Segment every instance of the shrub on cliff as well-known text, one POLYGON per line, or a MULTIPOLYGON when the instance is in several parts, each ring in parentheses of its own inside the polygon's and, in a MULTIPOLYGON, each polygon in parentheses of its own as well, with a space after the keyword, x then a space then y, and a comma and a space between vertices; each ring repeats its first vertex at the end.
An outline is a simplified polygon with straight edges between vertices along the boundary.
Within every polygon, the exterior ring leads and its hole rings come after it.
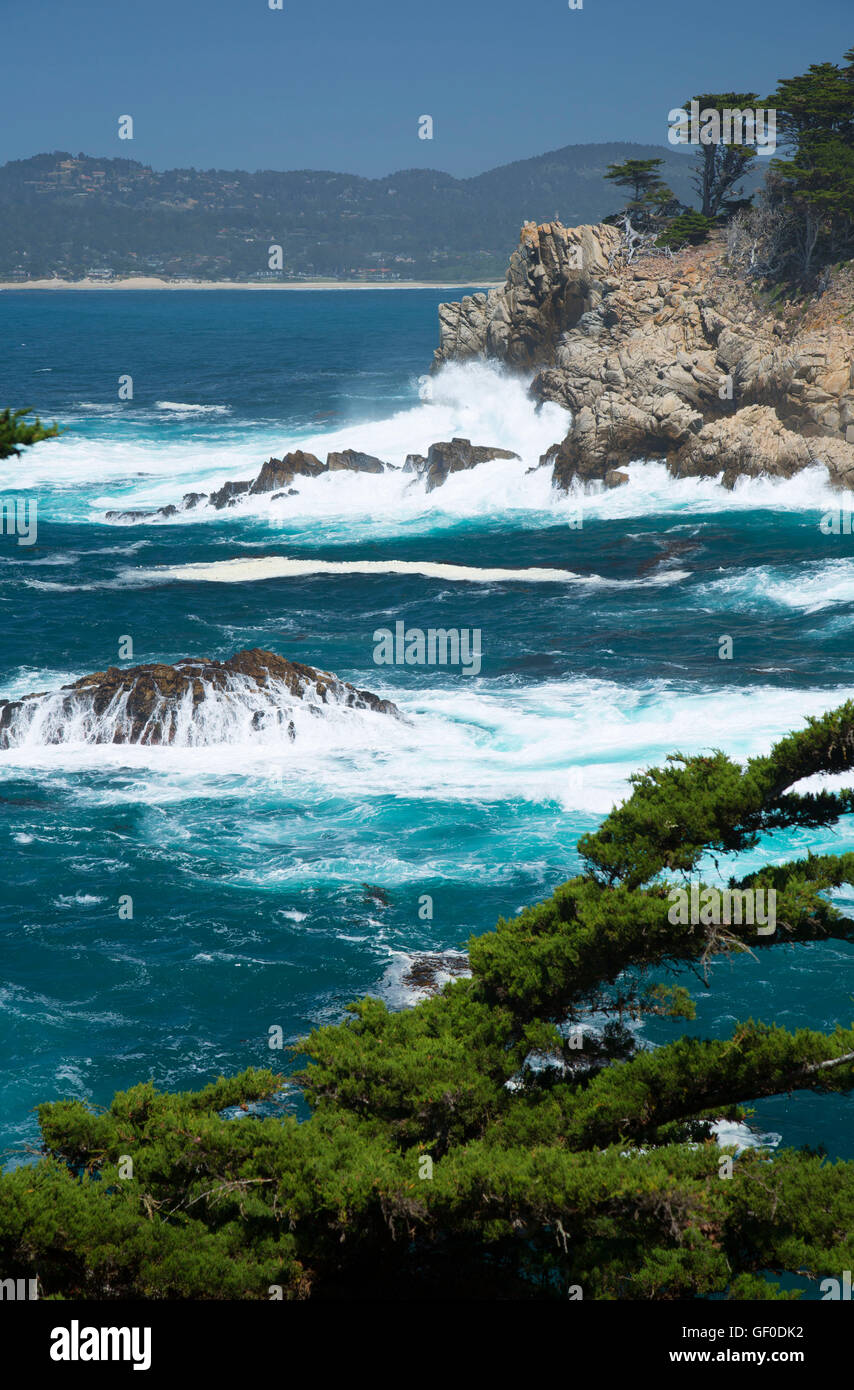
POLYGON ((634 233, 653 233, 675 215, 682 206, 666 183, 660 178, 659 169, 665 162, 661 159, 636 160, 630 159, 621 164, 610 164, 604 178, 615 182, 618 186, 631 189, 631 197, 619 213, 609 215, 604 220, 608 224, 631 226, 634 233))
POLYGON ((704 241, 714 226, 714 220, 696 211, 688 210, 675 217, 666 230, 656 240, 656 246, 677 249, 687 244, 696 245, 704 241))
POLYGON ((777 829, 826 827, 854 809, 854 791, 792 792, 800 779, 854 767, 854 703, 850 701, 741 767, 722 753, 681 757, 634 777, 632 795, 578 844, 585 870, 545 900, 470 942, 471 976, 406 1012, 393 1013, 371 997, 351 1006, 349 1021, 315 1030, 303 1044, 305 1064, 297 1077, 314 1114, 304 1122, 274 1114, 281 1077, 255 1069, 195 1092, 162 1095, 148 1082, 116 1095, 107 1110, 70 1100, 39 1107, 45 1157, 0 1178, 0 1259, 5 1277, 38 1277, 47 1296, 179 1298, 468 1295, 523 1298, 670 1299, 717 1294, 761 1299, 785 1297, 767 1273, 837 1274, 854 1263, 854 1164, 799 1151, 722 1151, 711 1136, 713 1119, 743 1117, 743 1103, 792 1089, 842 1093, 854 1087, 854 1028, 789 1031, 770 1022, 742 1020, 725 1040, 684 1037, 649 1051, 626 1024, 652 1014, 691 1017, 688 990, 655 979, 663 968, 703 974, 711 957, 837 938, 854 941, 854 924, 829 901, 827 891, 854 880, 854 854, 814 855, 769 865, 729 886, 776 893, 776 928, 771 934, 703 912, 687 926, 673 910, 674 886, 690 884, 703 903, 718 890, 698 881, 703 861, 748 850, 777 829), (220 1113, 239 1105, 240 1121, 220 1113))

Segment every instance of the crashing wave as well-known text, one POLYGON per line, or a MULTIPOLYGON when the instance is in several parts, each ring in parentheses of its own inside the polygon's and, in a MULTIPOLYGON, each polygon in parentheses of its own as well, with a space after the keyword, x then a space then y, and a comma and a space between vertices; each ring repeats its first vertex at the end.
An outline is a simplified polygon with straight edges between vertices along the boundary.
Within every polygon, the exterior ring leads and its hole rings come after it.
POLYGON ((157 663, 95 673, 53 692, 36 693, 0 702, 0 749, 65 743, 200 746, 222 743, 294 741, 296 734, 295 713, 300 709, 319 716, 327 706, 400 716, 394 704, 319 670, 260 649, 241 651, 226 661, 186 658, 172 665, 157 663))

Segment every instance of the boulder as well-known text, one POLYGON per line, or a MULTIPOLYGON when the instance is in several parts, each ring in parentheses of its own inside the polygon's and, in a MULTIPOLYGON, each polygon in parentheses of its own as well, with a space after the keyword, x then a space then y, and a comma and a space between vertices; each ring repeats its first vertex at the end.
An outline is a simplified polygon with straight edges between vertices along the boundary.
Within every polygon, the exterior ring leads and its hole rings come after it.
POLYGON ((283 459, 272 458, 265 462, 258 476, 249 488, 250 496, 274 492, 290 485, 296 476, 315 477, 325 471, 325 465, 314 455, 301 450, 288 453, 283 459))
POLYGON ((493 459, 519 459, 517 454, 496 446, 473 446, 469 439, 455 438, 450 441, 433 443, 429 448, 427 456, 408 455, 404 465, 404 472, 414 472, 425 481, 427 493, 443 484, 451 473, 466 470, 493 459))
POLYGON ((333 452, 328 454, 326 466, 329 471, 347 470, 351 471, 376 474, 384 472, 387 466, 382 461, 375 457, 352 449, 347 449, 339 452, 333 452))

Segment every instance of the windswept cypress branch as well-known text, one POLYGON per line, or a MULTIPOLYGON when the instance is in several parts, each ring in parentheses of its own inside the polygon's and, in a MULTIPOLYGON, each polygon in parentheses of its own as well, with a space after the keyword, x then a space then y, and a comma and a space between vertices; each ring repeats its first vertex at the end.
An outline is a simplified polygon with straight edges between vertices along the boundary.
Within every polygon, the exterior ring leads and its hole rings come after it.
POLYGON ((749 766, 757 770, 764 779, 766 801, 775 798, 799 780, 821 773, 841 773, 854 769, 854 701, 850 701, 820 717, 808 717, 806 729, 788 735, 773 746, 768 757, 752 760, 749 766))
POLYGON ((522 1097, 517 1104, 518 1114, 509 1114, 503 1128, 517 1144, 538 1134, 541 1141, 561 1142, 573 1149, 646 1142, 664 1125, 696 1116, 700 1112, 718 1113, 735 1104, 800 1089, 846 1091, 854 1088, 854 1029, 839 1030, 831 1036, 805 1029, 792 1034, 778 1027, 749 1022, 739 1025, 732 1039, 711 1041, 685 1038, 651 1052, 642 1053, 622 1065, 602 1069, 587 1085, 562 1084, 541 1096, 522 1097))
POLYGON ((552 897, 470 943, 472 975, 404 1013, 392 1014, 375 998, 353 1005, 347 1023, 315 1030, 302 1046, 309 1063, 297 1078, 315 1112, 307 1122, 270 1114, 235 1124, 221 1110, 274 1099, 283 1078, 255 1069, 195 1093, 161 1094, 149 1083, 117 1095, 107 1111, 66 1100, 39 1108, 46 1157, 0 1178, 0 1259, 8 1276, 38 1276, 45 1292, 81 1297, 267 1297, 271 1283, 293 1298, 425 1288, 527 1298, 559 1296, 578 1283, 587 1298, 779 1297, 763 1272, 805 1270, 817 1276, 852 1266, 854 1251, 854 1164, 826 1164, 804 1153, 741 1154, 725 1181, 718 1146, 703 1140, 711 1117, 737 1115, 739 1103, 785 1091, 844 1092, 854 1087, 854 1030, 789 1032, 763 1023, 741 1024, 729 1040, 687 1039, 635 1056, 621 1017, 626 1010, 691 1015, 686 991, 653 986, 648 976, 656 967, 696 966, 711 953, 826 939, 854 939, 854 924, 828 900, 827 893, 854 880, 854 854, 818 855, 765 867, 729 885, 776 893, 776 930, 760 937, 751 923, 682 920, 670 910, 674 882, 706 892, 694 875, 703 856, 746 849, 774 827, 826 825, 852 808, 852 793, 802 795, 786 790, 804 776, 850 766, 854 715, 849 704, 740 768, 722 753, 671 762, 634 779, 634 793, 580 844, 590 869, 559 887, 552 897), (612 1031, 579 1057, 560 1029, 593 1007, 611 1014, 612 1031), (564 1063, 536 1073, 530 1064, 533 1053, 564 1063))

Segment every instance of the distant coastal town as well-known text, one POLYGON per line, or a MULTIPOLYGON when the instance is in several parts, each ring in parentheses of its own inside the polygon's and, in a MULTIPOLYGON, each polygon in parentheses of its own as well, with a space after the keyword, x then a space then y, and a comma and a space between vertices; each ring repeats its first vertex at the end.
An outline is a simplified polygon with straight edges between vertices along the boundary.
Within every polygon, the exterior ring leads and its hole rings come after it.
POLYGON ((596 222, 617 206, 613 187, 605 180, 608 164, 629 157, 659 156, 671 188, 690 199, 690 160, 671 148, 623 143, 570 146, 461 180, 434 170, 409 169, 376 179, 326 171, 156 170, 133 159, 97 157, 58 151, 0 165, 0 282, 18 284, 53 280, 107 284, 130 279, 155 279, 191 287, 197 282, 292 285, 326 282, 382 284, 432 283, 457 286, 501 280, 524 220, 559 217, 568 225, 596 222))

